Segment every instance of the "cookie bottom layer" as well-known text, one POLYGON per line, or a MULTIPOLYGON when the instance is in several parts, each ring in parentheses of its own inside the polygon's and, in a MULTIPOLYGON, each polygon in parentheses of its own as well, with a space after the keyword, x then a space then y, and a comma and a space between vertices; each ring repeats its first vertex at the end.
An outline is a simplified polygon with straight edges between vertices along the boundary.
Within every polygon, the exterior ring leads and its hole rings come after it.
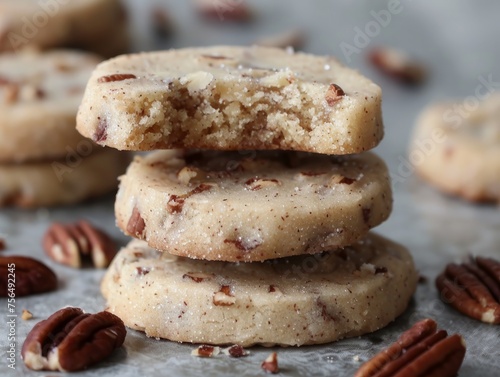
POLYGON ((286 258, 258 263, 211 262, 178 257, 149 248, 145 242, 134 240, 115 257, 102 282, 102 291, 108 302, 108 310, 121 318, 128 327, 145 332, 147 336, 182 342, 213 344, 266 345, 295 346, 326 343, 375 331, 387 325, 405 310, 415 290, 418 277, 410 254, 404 247, 374 234, 370 234, 354 246, 327 253, 286 258))

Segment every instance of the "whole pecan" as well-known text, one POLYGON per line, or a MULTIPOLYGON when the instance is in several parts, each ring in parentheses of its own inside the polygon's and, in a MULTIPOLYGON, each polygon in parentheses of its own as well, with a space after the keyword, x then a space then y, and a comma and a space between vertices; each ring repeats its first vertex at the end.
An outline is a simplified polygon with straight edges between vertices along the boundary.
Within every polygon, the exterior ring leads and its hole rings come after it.
POLYGON ((122 321, 116 316, 108 312, 100 312, 95 314, 84 313, 80 308, 68 307, 60 310, 53 314, 47 319, 36 324, 28 335, 22 347, 21 354, 27 367, 34 370, 56 370, 68 372, 82 370, 107 358, 117 348, 123 344, 126 334, 126 330, 122 321))
POLYGON ((395 343, 385 350, 381 352, 365 363, 361 367, 353 377, 416 377, 420 376, 431 377, 452 377, 456 376, 464 358, 466 350, 465 343, 462 337, 457 334, 448 337, 446 330, 437 330, 437 323, 431 319, 424 319, 402 334, 395 343))
POLYGON ((25 296, 52 291, 57 288, 57 278, 55 274, 51 269, 41 262, 29 257, 17 256, 7 256, 5 257, 0 257, 0 297, 16 297, 25 296))
POLYGON ((46 254, 57 262, 76 268, 81 268, 83 263, 89 259, 96 268, 106 268, 115 256, 117 252, 116 246, 109 236, 101 230, 96 228, 86 221, 79 221, 78 223, 65 225, 58 223, 54 223, 47 231, 43 239, 43 246, 46 254))
POLYGON ((478 257, 471 258, 469 262, 458 265, 453 263, 448 265, 443 273, 438 276, 436 280, 436 285, 443 299, 460 312, 470 317, 487 323, 496 324, 500 324, 500 262, 490 258, 478 257))

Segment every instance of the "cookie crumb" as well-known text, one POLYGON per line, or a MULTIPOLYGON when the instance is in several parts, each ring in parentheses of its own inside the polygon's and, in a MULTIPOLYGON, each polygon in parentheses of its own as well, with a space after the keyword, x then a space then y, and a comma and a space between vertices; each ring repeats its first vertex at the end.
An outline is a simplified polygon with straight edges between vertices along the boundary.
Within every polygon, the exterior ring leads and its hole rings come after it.
POLYGON ((27 309, 23 309, 21 318, 26 321, 31 319, 33 318, 33 314, 28 310, 27 309))
POLYGON ((236 358, 244 357, 249 356, 250 352, 239 345, 234 345, 230 347, 223 350, 223 353, 231 357, 236 358))
POLYGON ((268 373, 275 374, 279 373, 278 361, 276 352, 272 352, 261 365, 262 369, 268 373))
POLYGON ((216 356, 220 353, 220 347, 216 347, 208 345, 200 345, 200 346, 192 351, 191 354, 193 356, 206 358, 210 358, 216 356))

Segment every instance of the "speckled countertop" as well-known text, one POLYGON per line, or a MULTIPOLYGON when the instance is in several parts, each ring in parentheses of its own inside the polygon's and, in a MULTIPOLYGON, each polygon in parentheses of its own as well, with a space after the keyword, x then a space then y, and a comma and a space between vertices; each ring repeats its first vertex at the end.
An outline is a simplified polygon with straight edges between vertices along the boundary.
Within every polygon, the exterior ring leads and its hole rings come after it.
MULTIPOLYGON (((351 376, 362 362, 390 343, 415 320, 426 317, 434 317, 441 327, 462 334, 468 343, 467 355, 460 373, 461 377, 497 377, 500 366, 500 328, 483 324, 467 318, 448 308, 440 301, 433 284, 434 278, 447 262, 460 259, 470 253, 500 257, 500 211, 498 207, 473 205, 439 194, 416 177, 406 159, 406 149, 413 124, 420 110, 431 101, 449 98, 461 98, 473 95, 481 77, 500 84, 500 51, 498 47, 500 3, 495 1, 470 2, 465 0, 419 1, 401 0, 400 12, 392 15, 390 21, 369 39, 369 46, 351 55, 349 64, 379 83, 384 91, 384 112, 386 138, 377 151, 388 163, 394 178, 395 208, 390 220, 378 228, 379 232, 405 245, 411 250, 419 269, 428 279, 427 283, 419 285, 414 299, 406 313, 385 329, 363 337, 315 347, 278 349, 283 376, 351 376), (364 56, 369 47, 386 44, 405 49, 427 64, 431 73, 431 80, 422 87, 413 89, 405 88, 378 74, 365 63, 364 56)), ((230 43, 250 43, 258 37, 298 27, 307 33, 306 51, 321 54, 332 54, 347 62, 341 47, 342 42, 353 45, 357 28, 364 29, 374 18, 373 13, 387 8, 387 1, 362 0, 354 4, 346 0, 305 2, 300 0, 248 1, 258 13, 256 22, 240 28, 234 25, 200 22, 191 12, 191 2, 131 0, 134 42, 137 50, 230 43), (148 25, 149 6, 153 3, 166 5, 174 17, 177 31, 170 39, 162 40, 152 37, 148 25)), ((2 210, 0 214, 0 237, 5 237, 9 246, 5 254, 28 254, 43 260, 55 270, 60 280, 60 290, 50 294, 16 299, 16 310, 29 309, 36 317, 30 321, 17 320, 17 346, 19 350, 26 335, 34 324, 63 306, 75 305, 92 312, 103 310, 105 303, 99 292, 99 283, 104 271, 87 270, 77 271, 53 263, 46 258, 41 248, 41 237, 52 221, 70 221, 86 218, 109 231, 122 245, 128 241, 114 226, 113 197, 81 206, 35 211, 2 210)), ((270 350, 262 348, 252 349, 251 355, 243 359, 218 358, 206 360, 189 356, 193 346, 149 339, 136 331, 129 331, 124 346, 105 362, 77 375, 86 376, 128 377, 161 375, 178 376, 253 376, 264 375, 259 366, 270 350)), ((5 354, 7 348, 6 301, 0 299, 0 348, 3 356, 0 360, 0 375, 52 376, 61 374, 28 371, 18 357, 15 370, 8 369, 5 354)))

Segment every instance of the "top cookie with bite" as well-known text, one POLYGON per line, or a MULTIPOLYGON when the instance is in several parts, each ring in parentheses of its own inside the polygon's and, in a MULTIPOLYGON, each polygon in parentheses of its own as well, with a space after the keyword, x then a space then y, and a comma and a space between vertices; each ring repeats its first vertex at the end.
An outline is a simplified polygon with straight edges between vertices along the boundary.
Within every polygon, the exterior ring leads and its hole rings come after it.
POLYGON ((121 56, 102 63, 94 72, 88 84, 77 118, 77 127, 80 132, 100 144, 123 150, 146 150, 176 148, 214 149, 219 150, 264 149, 278 149, 304 151, 328 154, 348 154, 357 153, 374 148, 383 137, 381 110, 381 88, 355 71, 345 67, 332 57, 317 56, 268 47, 222 47, 192 48, 121 56))

